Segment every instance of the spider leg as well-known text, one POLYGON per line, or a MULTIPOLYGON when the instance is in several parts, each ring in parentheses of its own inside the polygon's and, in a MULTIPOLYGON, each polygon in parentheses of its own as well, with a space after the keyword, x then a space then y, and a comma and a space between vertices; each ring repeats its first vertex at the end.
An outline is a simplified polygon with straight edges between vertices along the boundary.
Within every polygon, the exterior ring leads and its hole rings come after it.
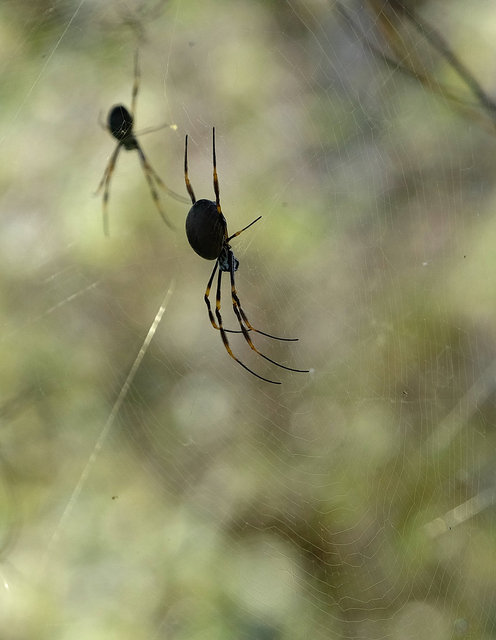
POLYGON ((101 109, 98 116, 98 123, 101 128, 110 133, 108 125, 105 122, 102 117, 102 114, 101 109))
POLYGON ((193 205, 196 203, 196 200, 194 192, 189 179, 188 172, 188 135, 186 135, 185 140, 185 144, 184 167, 184 173, 185 183, 186 187, 191 199, 193 205))
MULTIPOLYGON (((217 212, 221 217, 222 213, 222 209, 220 207, 219 177, 217 174, 217 156, 215 152, 215 126, 212 129, 212 157, 214 168, 214 181, 215 203, 217 206, 217 212)), ((246 229, 250 226, 251 225, 247 225, 246 229)), ((226 238, 227 236, 227 228, 226 230, 226 238)), ((244 229, 241 230, 244 231, 244 229)))
POLYGON ((231 235, 227 238, 226 242, 228 242, 239 235, 250 227, 254 224, 259 220, 260 220, 262 216, 260 216, 254 220, 242 229, 231 235))
MULTIPOLYGON (((255 328, 250 324, 246 315, 241 307, 240 303, 235 290, 233 294, 237 303, 239 310, 247 329, 261 334, 272 339, 283 341, 298 341, 298 338, 284 338, 275 336, 262 331, 255 328)), ((231 235, 227 238, 226 242, 229 242, 233 238, 238 236, 247 229, 260 220, 262 216, 260 216, 242 229, 231 235)))
POLYGON ((135 115, 137 99, 138 94, 139 90, 140 78, 141 77, 139 63, 139 53, 137 49, 135 53, 134 68, 134 81, 132 90, 131 109, 131 115, 134 119, 135 115))
MULTIPOLYGON (((218 322, 218 326, 224 346, 229 355, 241 366, 247 371, 256 377, 266 382, 273 384, 281 384, 281 382, 271 380, 260 375, 255 372, 243 363, 239 358, 235 356, 231 349, 226 333, 223 327, 223 323, 220 311, 221 305, 221 280, 223 272, 219 269, 218 278, 216 297, 216 305, 215 314, 218 322)), ((217 266, 217 262, 208 284, 211 285, 217 266)), ((240 323, 240 326, 246 339, 246 330, 240 323)), ((209 302, 208 304, 209 310, 210 308, 209 302)))
POLYGON ((292 341, 298 341, 298 338, 287 338, 275 336, 262 331, 252 326, 242 308, 235 288, 233 289, 231 284, 231 290, 233 301, 235 301, 237 308, 245 326, 249 330, 260 334, 275 340, 291 342, 292 341))
POLYGON ((156 174, 147 160, 146 157, 139 144, 136 141, 136 147, 144 174, 149 186, 150 193, 157 209, 160 215, 167 226, 172 229, 174 228, 163 211, 158 193, 155 187, 154 180, 156 174))
POLYGON ((219 330, 219 326, 216 324, 211 308, 209 297, 212 284, 214 276, 217 271, 218 265, 218 261, 216 259, 215 264, 207 285, 204 296, 204 300, 206 304, 210 321, 214 329, 219 330))
MULTIPOLYGON (((213 328, 220 331, 220 328, 216 322, 214 316, 212 312, 211 307, 209 296, 213 280, 218 267, 218 260, 216 260, 215 264, 207 285, 204 296, 204 299, 207 307, 209 318, 213 328)), ((243 332, 240 330, 234 330, 223 328, 224 332, 241 334, 243 332)))
POLYGON ((177 125, 175 124, 163 123, 163 124, 155 126, 148 127, 134 132, 135 137, 140 137, 147 134, 169 128, 173 130, 177 130, 177 125))
POLYGON ((216 198, 216 203, 217 211, 221 216, 222 214, 220 202, 220 197, 218 177, 216 165, 216 158, 215 135, 215 127, 213 127, 213 182, 214 190, 216 198))
POLYGON ((110 173, 114 170, 117 157, 121 147, 121 143, 118 143, 107 164, 102 178, 97 188, 94 192, 97 196, 106 182, 110 173))
POLYGON ((118 143, 110 158, 95 194, 98 194, 104 186, 104 190, 102 204, 104 234, 109 237, 109 232, 108 211, 107 206, 109 198, 111 178, 114 170, 119 153, 122 147, 122 143, 118 143))
POLYGON ((162 188, 167 194, 176 200, 182 203, 186 203, 190 202, 185 197, 178 194, 165 185, 165 184, 158 174, 155 171, 152 166, 148 162, 148 167, 153 178, 156 184, 162 188))
POLYGON ((231 251, 229 258, 230 262, 231 297, 233 309, 244 337, 250 348, 263 358, 275 365, 286 370, 297 372, 308 373, 308 370, 303 370, 292 368, 277 362, 260 352, 253 343, 249 335, 248 331, 251 330, 262 333, 252 327, 249 323, 245 324, 246 315, 242 312, 235 285, 234 270, 234 258, 231 251))

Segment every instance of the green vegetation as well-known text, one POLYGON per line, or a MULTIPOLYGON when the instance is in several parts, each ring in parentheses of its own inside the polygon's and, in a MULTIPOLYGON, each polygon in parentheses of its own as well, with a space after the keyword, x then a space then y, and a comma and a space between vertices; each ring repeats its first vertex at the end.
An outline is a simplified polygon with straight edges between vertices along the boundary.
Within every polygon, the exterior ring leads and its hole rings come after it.
MULTIPOLYGON (((304 0, 279 1, 105 2, 65 0, 56 4, 8 0, 0 5, 0 137, 3 163, 0 170, 1 476, 0 638, 9 640, 218 639, 275 640, 496 638, 495 432, 496 348, 496 137, 438 93, 385 64, 340 22, 331 2, 304 0), (252 325, 273 334, 300 338, 298 343, 276 342, 258 335, 253 339, 264 354, 291 367, 312 368, 310 375, 281 371, 253 354, 240 336, 228 335, 234 351, 256 371, 284 383, 279 387, 262 383, 231 360, 210 324, 202 296, 213 264, 199 258, 187 244, 183 225, 189 206, 160 195, 174 232, 159 218, 135 154, 122 151, 111 183, 109 239, 103 235, 101 196, 93 196, 115 142, 97 123, 116 102, 130 105, 135 48, 142 64, 135 130, 165 123, 177 124, 139 139, 151 163, 170 188, 186 196, 183 175, 184 135, 189 134, 189 171, 197 198, 213 198, 211 132, 215 124, 221 201, 231 234, 262 214, 262 220, 231 242, 240 265, 235 282, 252 325), (166 291, 171 290, 167 309, 118 413, 111 413, 166 291)), ((418 9, 439 30, 489 93, 496 74, 495 36, 496 9, 491 3, 455 0, 448 16, 435 1, 418 9)), ((433 52, 428 72, 475 102, 442 59, 433 52)), ((227 286, 222 296, 225 326, 237 329, 227 286)), ((362 9, 352 13, 370 34, 373 26, 362 9)))

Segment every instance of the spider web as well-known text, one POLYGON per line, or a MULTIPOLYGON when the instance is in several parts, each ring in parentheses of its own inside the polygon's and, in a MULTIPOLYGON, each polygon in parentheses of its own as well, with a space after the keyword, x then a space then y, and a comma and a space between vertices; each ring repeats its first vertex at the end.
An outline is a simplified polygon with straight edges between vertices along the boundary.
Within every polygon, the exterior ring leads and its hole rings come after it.
MULTIPOLYGON (((0 5, 2 183, 0 250, 2 349, 0 636, 7 638, 61 638, 432 639, 496 637, 495 434, 495 141, 490 118, 442 55, 406 20, 399 22, 404 52, 445 88, 437 91, 379 57, 393 53, 371 2, 336 3, 328 0, 161 2, 62 0, 54 4, 8 0, 0 5), (282 371, 255 355, 240 335, 228 334, 234 353, 261 375, 283 382, 278 388, 254 378, 230 359, 210 324, 202 297, 212 266, 189 249, 183 228, 188 207, 161 194, 163 206, 177 231, 168 230, 157 214, 135 153, 121 152, 112 182, 109 206, 111 238, 103 237, 100 198, 93 195, 115 142, 97 124, 114 103, 130 104, 135 49, 140 48, 141 82, 136 111, 136 131, 167 123, 177 124, 139 138, 147 157, 167 185, 183 195, 184 134, 189 133, 189 176, 198 198, 213 198, 211 132, 215 124, 221 202, 231 235, 262 214, 262 220, 231 242, 240 266, 235 278, 242 306, 256 329, 300 340, 286 343, 253 334, 257 349, 289 367, 311 369, 310 375, 282 371), (469 110, 455 107, 452 91, 469 110)), ((441 3, 433 0, 407 5, 440 33, 489 95, 494 95, 496 10, 490 1, 441 3)), ((227 284, 221 305, 226 328, 237 329, 227 284)))

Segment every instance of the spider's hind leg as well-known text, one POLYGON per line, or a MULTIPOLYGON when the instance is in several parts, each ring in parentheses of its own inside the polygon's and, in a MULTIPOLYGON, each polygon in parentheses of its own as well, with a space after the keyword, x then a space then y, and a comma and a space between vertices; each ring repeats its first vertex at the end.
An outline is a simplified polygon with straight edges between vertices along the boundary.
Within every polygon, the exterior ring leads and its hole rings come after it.
POLYGON ((139 52, 137 49, 135 53, 134 64, 134 80, 132 89, 131 106, 131 115, 134 120, 136 110, 137 96, 138 96, 141 76, 139 64, 139 52))
POLYGON ((279 367, 290 371, 308 373, 308 370, 302 370, 286 366, 268 357, 258 350, 253 343, 249 334, 249 330, 265 335, 274 339, 287 341, 291 339, 278 338, 260 331, 252 327, 241 307, 238 295, 236 290, 234 273, 235 273, 233 261, 234 257, 231 251, 230 253, 231 267, 230 271, 231 291, 231 296, 233 309, 244 337, 250 348, 263 358, 273 364, 279 367))
MULTIPOLYGON (((204 296, 204 300, 206 304, 209 317, 212 327, 216 330, 220 330, 220 326, 216 322, 214 316, 212 312, 210 300, 209 298, 212 284, 215 274, 219 265, 219 258, 215 263, 215 264, 207 285, 204 296)), ((223 327, 223 331, 226 333, 234 333, 238 334, 243 332, 239 329, 240 330, 227 329, 223 327)), ((219 299, 219 306, 220 304, 220 297, 219 299)))
MULTIPOLYGON (((281 384, 281 382, 271 380, 258 374, 242 362, 232 351, 226 332, 223 327, 223 323, 220 311, 221 307, 221 280, 223 271, 219 269, 216 296, 216 306, 215 313, 223 344, 229 355, 241 366, 247 371, 256 377, 266 382, 273 384, 281 384)), ((247 330, 240 322, 240 327, 243 334, 248 341, 251 342, 247 336, 247 330)), ((212 282, 216 267, 215 267, 210 280, 209 285, 212 282)), ((210 312, 210 304, 207 303, 209 310, 210 312)), ((211 323, 215 326, 213 322, 211 317, 211 323)))

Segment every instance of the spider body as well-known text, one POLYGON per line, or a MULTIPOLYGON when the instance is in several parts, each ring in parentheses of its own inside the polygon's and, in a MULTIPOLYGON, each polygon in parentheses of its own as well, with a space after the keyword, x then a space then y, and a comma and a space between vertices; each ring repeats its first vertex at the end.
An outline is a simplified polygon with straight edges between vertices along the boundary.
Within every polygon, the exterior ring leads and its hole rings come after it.
POLYGON ((134 119, 127 109, 124 105, 115 105, 109 112, 107 121, 108 125, 108 129, 112 136, 118 140, 126 150, 134 150, 138 148, 138 143, 133 132, 134 119))
POLYGON ((227 237, 227 223, 223 214, 217 211, 216 203, 207 199, 202 199, 195 202, 188 213, 186 220, 186 234, 190 245, 197 254, 201 257, 208 260, 216 260, 220 255, 227 237))
POLYGON ((197 200, 188 177, 188 162, 187 158, 188 135, 185 140, 184 174, 186 187, 191 199, 192 205, 188 213, 185 224, 187 237, 190 245, 199 256, 208 260, 216 260, 205 291, 204 298, 212 327, 219 331, 225 348, 229 355, 248 372, 261 380, 274 384, 281 384, 264 377, 255 372, 242 362, 233 352, 226 333, 241 333, 251 349, 260 356, 271 363, 286 370, 298 372, 309 372, 292 368, 279 363, 260 352, 254 344, 248 332, 255 332, 275 340, 286 341, 293 341, 298 339, 277 337, 259 330, 252 326, 240 303, 235 284, 235 273, 238 269, 239 262, 234 255, 229 242, 258 221, 260 216, 238 232, 228 235, 227 222, 221 210, 218 179, 216 166, 215 127, 213 133, 213 176, 214 190, 216 198, 215 202, 205 199, 197 200), (233 310, 240 328, 236 330, 225 329, 221 315, 221 285, 223 273, 230 273, 231 297, 233 310), (218 273, 214 313, 212 310, 209 296, 214 278, 217 271, 218 273))
MULTIPOLYGON (((188 202, 185 198, 168 188, 149 163, 137 139, 134 128, 136 104, 139 88, 140 75, 138 61, 138 56, 136 53, 135 62, 135 74, 132 92, 132 99, 130 112, 123 104, 114 105, 110 110, 107 119, 107 123, 104 127, 118 142, 109 160, 96 193, 103 189, 103 223, 105 235, 109 235, 109 230, 107 206, 109 198, 111 180, 119 154, 122 149, 129 151, 136 151, 154 203, 162 219, 168 226, 173 227, 162 208, 157 188, 163 189, 168 195, 181 202, 188 202)), ((165 125, 174 129, 176 125, 165 125)))

